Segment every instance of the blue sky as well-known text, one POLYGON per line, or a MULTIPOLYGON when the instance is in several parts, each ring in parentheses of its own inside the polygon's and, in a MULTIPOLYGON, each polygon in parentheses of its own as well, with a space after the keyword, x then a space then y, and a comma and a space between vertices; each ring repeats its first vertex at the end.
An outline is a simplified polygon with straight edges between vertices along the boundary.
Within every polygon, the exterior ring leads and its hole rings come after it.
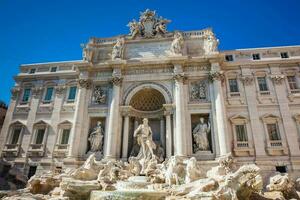
POLYGON ((105 37, 128 33, 127 23, 134 18, 138 19, 139 13, 147 8, 156 10, 159 15, 172 20, 168 27, 169 30, 195 30, 212 27, 220 41, 219 49, 224 50, 231 49, 273 46, 300 45, 300 0, 232 0, 217 1, 187 0, 183 1, 169 0, 119 0, 104 1, 96 0, 24 0, 0 0, 0 78, 1 82, 0 91, 0 99, 9 104, 10 90, 14 83, 13 78, 18 72, 19 64, 41 62, 75 60, 81 59, 81 51, 80 44, 87 42, 88 38, 93 36, 100 37, 105 37))

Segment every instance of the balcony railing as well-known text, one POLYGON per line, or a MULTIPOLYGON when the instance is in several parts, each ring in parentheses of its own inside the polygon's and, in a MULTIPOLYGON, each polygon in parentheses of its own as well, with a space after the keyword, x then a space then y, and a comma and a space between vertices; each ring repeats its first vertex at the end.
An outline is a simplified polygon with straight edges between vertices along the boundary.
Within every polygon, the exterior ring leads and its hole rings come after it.
POLYGON ((300 93, 300 89, 292 89, 291 92, 292 94, 296 94, 300 93))
POLYGON ((229 95, 231 97, 239 97, 240 96, 240 92, 230 92, 229 95))
POLYGON ((248 148, 249 146, 248 141, 237 141, 237 143, 236 143, 238 148, 248 148))
POLYGON ((273 147, 282 147, 282 141, 280 140, 272 140, 274 141, 270 141, 270 146, 273 147))
POLYGON ((18 144, 5 144, 5 150, 17 150, 18 149, 20 145, 18 144))
POLYGON ((270 91, 260 91, 259 94, 263 96, 265 96, 270 95, 270 91))

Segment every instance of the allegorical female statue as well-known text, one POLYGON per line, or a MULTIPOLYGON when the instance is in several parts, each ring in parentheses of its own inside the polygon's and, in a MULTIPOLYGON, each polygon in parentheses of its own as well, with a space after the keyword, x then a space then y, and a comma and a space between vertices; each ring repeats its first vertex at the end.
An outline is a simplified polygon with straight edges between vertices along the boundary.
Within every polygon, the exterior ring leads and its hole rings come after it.
POLYGON ((148 119, 146 118, 143 119, 143 124, 139 125, 137 129, 134 132, 134 137, 138 138, 137 139, 137 141, 140 146, 140 150, 138 156, 137 155, 138 160, 144 159, 145 160, 149 160, 155 156, 152 150, 156 148, 156 146, 152 139, 152 132, 151 128, 148 124, 148 119))
POLYGON ((207 135, 210 131, 210 124, 209 122, 205 123, 203 117, 200 117, 200 123, 194 128, 192 133, 193 135, 194 140, 196 144, 195 149, 195 151, 206 151, 210 149, 208 138, 208 135, 207 135))
POLYGON ((90 152, 100 152, 102 151, 103 141, 103 137, 104 133, 101 122, 99 120, 94 128, 92 132, 91 132, 89 137, 88 140, 90 143, 90 152))
POLYGON ((123 55, 124 47, 124 38, 119 38, 116 43, 113 47, 113 49, 111 55, 111 59, 113 60, 118 59, 122 59, 123 55))
POLYGON ((171 44, 170 50, 173 55, 182 55, 183 51, 184 43, 183 35, 179 32, 177 32, 176 34, 175 32, 174 38, 171 44))

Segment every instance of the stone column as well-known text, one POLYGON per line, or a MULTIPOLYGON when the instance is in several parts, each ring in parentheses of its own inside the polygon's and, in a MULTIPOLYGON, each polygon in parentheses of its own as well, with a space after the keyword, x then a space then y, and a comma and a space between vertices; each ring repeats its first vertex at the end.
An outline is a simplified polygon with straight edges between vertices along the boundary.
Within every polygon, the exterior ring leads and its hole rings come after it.
POLYGON ((222 81, 224 77, 224 76, 220 69, 219 63, 215 62, 214 62, 212 63, 211 64, 211 71, 209 75, 210 80, 213 82, 213 95, 212 102, 214 105, 215 110, 216 122, 217 126, 215 130, 216 130, 219 143, 220 152, 220 156, 224 155, 230 151, 229 142, 227 136, 228 132, 226 118, 226 112, 224 102, 224 98, 222 88, 222 81))
MULTIPOLYGON (((36 121, 36 113, 37 113, 40 101, 40 97, 43 89, 41 86, 41 84, 36 84, 40 86, 37 86, 33 88, 32 89, 32 95, 31 100, 29 104, 30 105, 30 109, 27 118, 27 128, 30 133, 30 135, 24 135, 22 143, 22 148, 25 149, 27 149, 25 151, 26 153, 29 148, 30 143, 31 144, 33 137, 32 139, 34 129, 33 128, 34 124, 36 121), (26 147, 24 146, 25 144, 26 146, 26 147)), ((46 137, 47 137, 47 135, 43 136, 46 137)), ((46 132, 46 134, 50 134, 48 133, 46 132)))
POLYGON ((88 142, 86 141, 82 141, 83 129, 83 123, 86 118, 87 118, 86 114, 87 110, 86 100, 87 90, 90 89, 91 85, 91 80, 89 79, 79 79, 78 84, 79 82, 79 88, 76 100, 76 108, 75 108, 73 124, 70 136, 70 141, 69 152, 68 157, 76 158, 79 157, 79 149, 80 143, 84 142, 88 142))
POLYGON ((253 141, 255 149, 256 160, 259 160, 262 156, 263 160, 266 155, 265 146, 265 142, 262 138, 262 133, 264 133, 264 129, 261 122, 259 115, 257 104, 257 94, 256 90, 255 81, 251 71, 250 66, 243 66, 241 67, 242 71, 242 75, 241 80, 243 82, 245 90, 245 97, 247 102, 247 106, 249 114, 249 125, 250 123, 253 138, 253 141))
POLYGON ((114 69, 114 70, 112 82, 113 84, 113 88, 112 97, 109 110, 109 119, 107 135, 106 143, 105 148, 106 146, 105 153, 105 158, 111 159, 115 159, 119 157, 120 151, 120 145, 121 141, 121 137, 119 125, 121 124, 120 119, 120 87, 122 79, 121 77, 120 70, 119 68, 114 69))
MULTIPOLYGON (((293 160, 293 157, 297 157, 298 162, 299 162, 300 156, 300 152, 298 140, 295 138, 298 138, 297 128, 292 116, 291 113, 289 105, 289 101, 287 97, 288 95, 286 91, 286 85, 283 84, 285 76, 281 74, 280 70, 279 65, 274 65, 270 68, 272 73, 271 78, 274 84, 277 99, 284 129, 286 135, 285 139, 286 138, 290 152, 291 160, 293 160)), ((299 165, 299 163, 296 164, 299 165)), ((285 133, 280 133, 283 134, 285 133)))
POLYGON ((129 110, 124 110, 123 113, 124 118, 123 127, 123 136, 122 140, 123 138, 122 149, 122 160, 127 160, 128 152, 128 148, 129 132, 129 118, 130 118, 129 114, 129 110))
POLYGON ((184 84, 186 77, 183 72, 182 66, 178 64, 177 63, 174 67, 175 90, 175 96, 174 94, 175 100, 175 110, 176 114, 175 118, 176 124, 176 128, 174 136, 174 154, 180 156, 187 156, 187 139, 185 113, 186 107, 184 99, 185 98, 184 93, 184 84))
MULTIPOLYGON (((5 118, 2 129, 1 128, 0 137, 0 156, 1 158, 3 148, 5 147, 6 140, 8 137, 9 132, 9 128, 12 122, 13 118, 14 111, 17 103, 18 97, 20 93, 21 89, 17 86, 11 89, 11 98, 9 106, 7 110, 5 118)), ((25 130, 23 128, 23 135, 25 130)))
POLYGON ((172 128, 171 119, 172 109, 172 105, 166 106, 168 105, 164 105, 165 111, 164 113, 166 122, 166 132, 165 136, 166 146, 166 157, 168 158, 172 156, 172 147, 173 143, 172 134, 172 128))
POLYGON ((56 138, 59 136, 58 124, 60 123, 60 115, 61 109, 63 102, 63 94, 65 91, 65 85, 59 85, 55 87, 55 92, 53 100, 53 108, 51 118, 51 127, 53 130, 54 134, 49 134, 48 137, 47 146, 51 152, 52 155, 54 148, 55 150, 55 145, 57 141, 60 138, 56 138))
POLYGON ((160 137, 161 145, 165 150, 165 120, 163 116, 160 118, 160 137))

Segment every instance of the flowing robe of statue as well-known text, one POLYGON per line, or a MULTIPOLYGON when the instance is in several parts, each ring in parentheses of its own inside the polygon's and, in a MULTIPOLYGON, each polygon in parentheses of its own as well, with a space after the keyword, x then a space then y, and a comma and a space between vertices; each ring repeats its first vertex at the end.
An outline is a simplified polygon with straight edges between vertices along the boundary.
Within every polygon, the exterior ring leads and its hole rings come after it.
POLYGON ((152 139, 152 132, 151 128, 148 124, 148 120, 144 118, 143 123, 144 124, 139 125, 137 129, 135 130, 134 135, 137 139, 138 145, 140 145, 140 149, 138 155, 137 154, 137 159, 140 160, 144 159, 145 160, 149 160, 155 156, 152 150, 156 148, 156 146, 152 139))
POLYGON ((104 132, 102 126, 101 127, 101 122, 98 122, 96 126, 91 133, 88 139, 90 143, 91 148, 90 149, 91 152, 95 152, 102 151, 103 135, 104 132))
POLYGON ((196 150, 206 151, 210 148, 208 139, 207 135, 210 131, 210 123, 205 123, 203 118, 200 118, 200 122, 194 129, 192 133, 193 133, 193 137, 196 144, 196 150))

